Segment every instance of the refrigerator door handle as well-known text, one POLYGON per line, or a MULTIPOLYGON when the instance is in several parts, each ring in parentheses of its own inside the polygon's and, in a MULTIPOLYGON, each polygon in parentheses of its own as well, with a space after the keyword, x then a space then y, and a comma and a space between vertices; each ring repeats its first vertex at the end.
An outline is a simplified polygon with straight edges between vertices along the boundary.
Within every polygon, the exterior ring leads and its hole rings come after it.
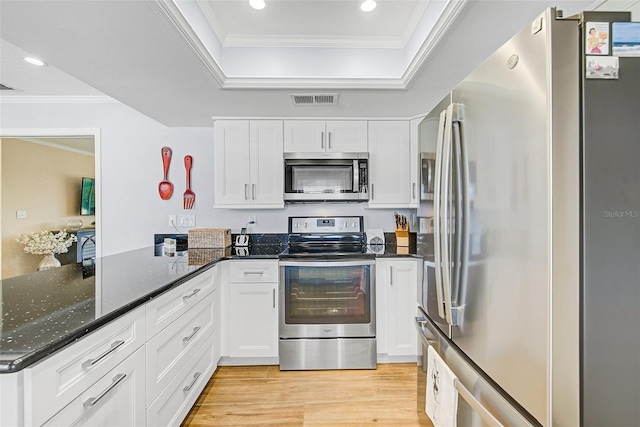
POLYGON ((435 177, 434 190, 434 241, 435 281, 438 315, 441 318, 445 318, 443 291, 442 262, 442 253, 441 230, 442 226, 441 222, 442 188, 442 182, 443 178, 442 171, 444 135, 444 128, 446 121, 446 110, 441 112, 438 127, 438 135, 436 143, 435 177))
POLYGON ((459 276, 456 289, 457 315, 457 323, 459 324, 463 320, 460 310, 465 306, 465 299, 468 276, 470 243, 470 198, 469 171, 468 142, 466 139, 464 130, 464 106, 461 104, 456 104, 456 110, 455 114, 456 124, 454 128, 454 136, 459 144, 460 162, 460 185, 461 189, 460 214, 460 230, 459 234, 460 250, 460 263, 459 276))
POLYGON ((453 233, 449 233, 452 246, 447 252, 454 257, 449 263, 452 271, 449 282, 448 296, 445 288, 445 311, 449 317, 451 325, 460 325, 462 321, 461 309, 465 306, 463 301, 467 282, 469 227, 469 204, 468 163, 467 153, 462 128, 463 108, 462 104, 451 104, 448 114, 451 120, 451 143, 452 163, 455 167, 451 175, 455 174, 455 187, 452 182, 452 191, 454 199, 451 204, 453 208, 452 218, 454 226, 453 233))
POLYGON ((450 196, 452 156, 451 157, 452 145, 452 120, 453 104, 447 108, 444 130, 442 163, 443 165, 442 177, 443 182, 441 194, 443 199, 442 208, 442 214, 443 222, 441 230, 442 284, 445 318, 448 323, 454 325, 451 307, 451 236, 451 220, 450 216, 451 200, 450 196))

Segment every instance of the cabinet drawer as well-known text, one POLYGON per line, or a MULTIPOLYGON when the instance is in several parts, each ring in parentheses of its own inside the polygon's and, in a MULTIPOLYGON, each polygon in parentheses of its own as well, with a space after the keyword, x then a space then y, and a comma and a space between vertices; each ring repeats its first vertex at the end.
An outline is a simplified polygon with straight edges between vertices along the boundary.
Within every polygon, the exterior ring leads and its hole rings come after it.
POLYGON ((141 307, 102 327, 25 371, 25 424, 30 425, 40 425, 86 390, 145 343, 145 328, 144 307, 141 307))
POLYGON ((197 399, 216 369, 216 362, 214 358, 215 348, 214 338, 210 336, 188 361, 147 410, 147 426, 179 426, 197 399))
POLYGON ((147 342, 147 397, 146 401, 148 407, 175 376, 195 349, 199 347, 204 340, 210 337, 214 330, 218 327, 216 319, 219 318, 214 310, 213 300, 217 290, 206 297, 199 303, 185 314, 147 342))
POLYGON ((216 267, 213 267, 176 288, 169 291, 150 301, 146 304, 147 327, 147 336, 151 338, 205 298, 213 290, 216 267))
POLYGON ((278 282, 278 261, 274 260, 272 261, 231 261, 229 269, 230 278, 230 282, 278 282))
POLYGON ((133 427, 143 425, 146 418, 144 407, 144 348, 140 348, 89 388, 43 425, 48 426, 117 426, 122 427, 129 426, 133 427))

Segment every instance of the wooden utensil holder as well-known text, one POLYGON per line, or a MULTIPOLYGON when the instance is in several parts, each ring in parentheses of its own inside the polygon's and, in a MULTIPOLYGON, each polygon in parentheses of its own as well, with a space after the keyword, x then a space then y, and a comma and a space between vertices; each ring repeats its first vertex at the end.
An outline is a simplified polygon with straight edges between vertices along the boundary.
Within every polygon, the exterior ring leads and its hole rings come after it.
POLYGON ((405 230, 401 229, 397 229, 395 230, 396 240, 396 246, 401 247, 408 247, 409 245, 409 230, 407 229, 405 230))

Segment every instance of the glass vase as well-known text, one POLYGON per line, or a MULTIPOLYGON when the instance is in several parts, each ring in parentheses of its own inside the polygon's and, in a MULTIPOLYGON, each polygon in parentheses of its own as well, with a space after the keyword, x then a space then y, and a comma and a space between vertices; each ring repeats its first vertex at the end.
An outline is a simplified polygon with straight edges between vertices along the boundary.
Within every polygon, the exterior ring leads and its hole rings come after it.
POLYGON ((42 271, 50 269, 59 267, 61 266, 61 262, 56 258, 55 259, 55 254, 51 253, 50 254, 46 254, 41 261, 38 266, 38 271, 42 271))

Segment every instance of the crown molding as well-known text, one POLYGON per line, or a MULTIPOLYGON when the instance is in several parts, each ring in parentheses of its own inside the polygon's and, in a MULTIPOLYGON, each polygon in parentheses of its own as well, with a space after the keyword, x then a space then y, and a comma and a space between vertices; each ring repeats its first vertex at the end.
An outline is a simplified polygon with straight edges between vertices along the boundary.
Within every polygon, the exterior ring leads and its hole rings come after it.
POLYGON ((302 35, 293 37, 281 35, 265 35, 260 37, 245 35, 230 35, 225 38, 223 47, 248 47, 252 48, 273 47, 299 47, 332 48, 372 48, 395 49, 404 49, 406 45, 405 41, 400 37, 357 37, 335 36, 324 36, 302 35))
POLYGON ((257 77, 228 77, 225 81, 223 88, 234 89, 246 88, 257 89, 378 89, 401 90, 406 87, 401 78, 289 78, 269 77, 265 78, 257 77))
POLYGON ((93 157, 95 156, 95 152, 88 151, 68 146, 64 144, 48 141, 39 138, 33 137, 15 137, 15 139, 20 139, 24 141, 40 145, 62 150, 75 153, 89 156, 93 157))
POLYGON ((436 23, 414 57, 412 59, 404 72, 401 80, 406 88, 409 84, 429 55, 448 30, 470 0, 449 0, 444 10, 438 19, 436 23))
MULTIPOLYGON (((423 63, 462 10, 469 0, 448 0, 443 12, 437 20, 435 25, 405 69, 402 75, 396 78, 338 78, 316 77, 292 78, 270 77, 235 77, 226 75, 220 65, 195 32, 186 17, 173 0, 154 0, 150 4, 163 18, 180 39, 184 42, 201 61, 214 79, 224 89, 271 89, 276 88, 299 89, 376 89, 405 90, 423 63)), ((401 48, 405 48, 405 43, 400 37, 378 38, 370 38, 348 39, 339 37, 331 38, 303 37, 299 42, 288 37, 261 37, 262 47, 321 47, 310 44, 314 43, 336 43, 332 48, 359 47, 373 47, 365 45, 375 39, 379 42, 384 38, 390 47, 396 48, 401 44, 401 48), (358 44, 349 46, 340 44, 349 42, 358 44)), ((257 42, 254 37, 234 36, 227 36, 223 47, 236 46, 245 46, 251 42, 253 48, 257 42)), ((412 24, 414 31, 419 19, 419 15, 412 24)))
POLYGON ((218 63, 197 35, 185 17, 172 0, 165 1, 161 0, 155 0, 149 4, 159 14, 176 34, 191 50, 201 61, 215 81, 223 87, 226 76, 218 63))
POLYGON ((0 103, 13 104, 86 104, 101 104, 118 103, 120 102, 106 95, 102 96, 41 96, 19 95, 6 95, 0 94, 0 103))

